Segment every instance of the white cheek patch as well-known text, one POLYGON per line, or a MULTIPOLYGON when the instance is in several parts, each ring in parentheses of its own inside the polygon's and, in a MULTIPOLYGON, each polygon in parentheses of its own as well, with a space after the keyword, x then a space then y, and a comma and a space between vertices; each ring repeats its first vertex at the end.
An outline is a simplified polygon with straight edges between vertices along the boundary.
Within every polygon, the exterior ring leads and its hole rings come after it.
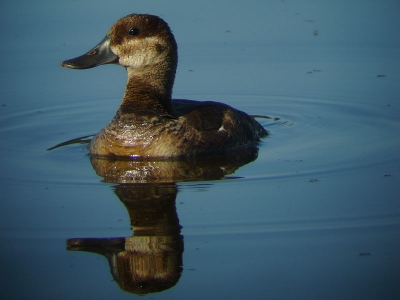
MULTIPOLYGON (((149 37, 142 39, 137 39, 129 41, 129 45, 123 45, 124 48, 130 48, 129 55, 119 55, 119 64, 128 67, 138 68, 157 63, 163 60, 161 55, 157 50, 157 44, 161 44, 161 41, 155 37, 149 37)), ((128 54, 128 51, 124 52, 128 54)))

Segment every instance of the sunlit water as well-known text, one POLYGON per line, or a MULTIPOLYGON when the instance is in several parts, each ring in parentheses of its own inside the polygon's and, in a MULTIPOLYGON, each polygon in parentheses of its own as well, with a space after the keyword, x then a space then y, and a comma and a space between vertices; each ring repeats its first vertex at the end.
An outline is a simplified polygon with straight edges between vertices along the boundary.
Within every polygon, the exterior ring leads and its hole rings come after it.
MULTIPOLYGON (((400 7, 393 3, 387 7, 366 6, 370 15, 354 16, 335 10, 322 25, 317 23, 332 7, 327 3, 316 6, 310 1, 298 6, 282 2, 267 6, 257 3, 215 6, 210 12, 200 5, 184 6, 199 12, 183 17, 179 9, 155 2, 114 10, 100 30, 91 20, 67 29, 74 19, 66 12, 77 4, 70 2, 63 9, 55 4, 43 12, 37 9, 29 21, 39 26, 43 36, 28 47, 23 41, 31 41, 24 26, 16 26, 20 31, 8 34, 12 42, 9 48, 0 50, 11 58, 0 67, 3 77, 0 105, 1 207, 1 254, 3 287, 0 296, 5 299, 126 299, 138 296, 123 289, 105 255, 72 250, 82 238, 126 238, 133 244, 142 237, 140 219, 151 212, 137 204, 146 199, 160 205, 170 203, 164 217, 155 218, 157 235, 172 249, 168 257, 175 280, 172 287, 145 297, 156 299, 393 299, 400 297, 397 275, 400 269, 400 172, 400 74, 399 39, 386 32, 396 24, 390 12, 400 7), (254 115, 266 115, 272 119, 259 118, 260 122, 271 134, 260 143, 257 160, 240 167, 220 180, 185 181, 170 185, 151 186, 135 185, 132 192, 99 176, 82 143, 45 151, 50 147, 67 140, 96 133, 111 119, 119 104, 126 78, 122 68, 108 66, 80 72, 60 69, 58 61, 84 53, 99 40, 113 21, 132 11, 148 12, 161 15, 169 22, 178 40, 180 60, 174 93, 175 98, 220 101, 254 115), (243 17, 254 17, 254 25, 278 28, 261 31, 266 37, 261 41, 254 31, 247 37, 242 33, 251 27, 247 22, 239 27, 231 18, 245 12, 243 17), (357 36, 350 35, 367 20, 383 26, 368 34, 361 30, 357 36), (223 10, 229 16, 213 35, 215 12, 223 10), (277 27, 281 18, 293 22, 293 28, 277 27), (329 22, 335 15, 343 18, 337 30, 329 22), (188 25, 195 30, 198 40, 180 27, 188 25), (46 24, 59 25, 57 35, 46 24), (52 11, 61 15, 59 23, 53 20, 52 11), (348 24, 348 35, 341 31, 343 23, 348 24), (270 18, 258 19, 262 10, 270 18), (385 43, 380 40, 381 32, 387 34, 385 43), (268 35, 275 43, 268 43, 268 35), (295 38, 304 34, 304 40, 295 38)), ((87 8, 87 15, 99 13, 107 7, 102 3, 94 13, 87 8)), ((5 7, 11 12, 18 10, 14 5, 5 7)), ((357 7, 355 0, 345 7, 357 7)), ((149 288, 139 283, 142 292, 149 288)), ((13 23, 4 17, 7 26, 13 23)), ((78 15, 79 23, 86 18, 78 15)))

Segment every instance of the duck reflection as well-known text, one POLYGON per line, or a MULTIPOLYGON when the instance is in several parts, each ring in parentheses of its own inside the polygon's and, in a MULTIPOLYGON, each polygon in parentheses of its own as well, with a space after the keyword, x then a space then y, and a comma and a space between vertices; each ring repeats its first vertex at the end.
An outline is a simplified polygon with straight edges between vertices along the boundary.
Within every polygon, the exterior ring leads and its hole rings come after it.
POLYGON ((67 240, 67 250, 94 252, 105 256, 108 260, 113 278, 123 290, 137 294, 144 294, 163 291, 175 285, 180 278, 183 266, 182 257, 184 245, 175 203, 178 190, 176 182, 186 181, 223 179, 234 172, 237 168, 250 162, 257 158, 258 149, 254 147, 222 155, 186 160, 127 160, 99 157, 91 157, 92 166, 98 175, 102 177, 104 182, 119 184, 113 187, 115 194, 125 206, 129 214, 133 235, 129 237, 103 238, 73 238, 67 240))
POLYGON ((179 279, 182 269, 183 238, 180 234, 181 226, 176 212, 175 201, 177 193, 177 186, 172 183, 154 184, 122 184, 114 187, 114 192, 124 204, 129 214, 133 231, 133 236, 124 238, 86 238, 68 239, 67 244, 67 249, 94 252, 105 256, 108 260, 113 278, 123 290, 139 294, 143 294, 165 290, 175 285, 179 279))

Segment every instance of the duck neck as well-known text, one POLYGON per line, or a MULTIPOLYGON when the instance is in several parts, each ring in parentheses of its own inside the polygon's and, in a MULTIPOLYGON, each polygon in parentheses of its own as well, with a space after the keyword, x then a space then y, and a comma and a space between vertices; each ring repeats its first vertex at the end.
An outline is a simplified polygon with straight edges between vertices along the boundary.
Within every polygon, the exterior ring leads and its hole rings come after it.
POLYGON ((154 72, 143 70, 138 71, 127 68, 128 78, 122 102, 118 113, 133 113, 140 114, 142 113, 147 114, 150 112, 162 116, 176 117, 172 103, 172 89, 174 81, 175 72, 172 74, 161 74, 154 72))

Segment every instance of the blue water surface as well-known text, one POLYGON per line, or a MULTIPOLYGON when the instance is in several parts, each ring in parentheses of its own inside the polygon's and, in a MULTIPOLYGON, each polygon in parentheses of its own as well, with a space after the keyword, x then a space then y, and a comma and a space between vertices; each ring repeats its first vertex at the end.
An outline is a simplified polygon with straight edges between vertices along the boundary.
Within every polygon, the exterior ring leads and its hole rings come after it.
MULTIPOLYGON (((118 192, 118 184, 108 182, 94 168, 84 144, 75 144, 47 151, 52 146, 74 138, 95 134, 111 120, 123 96, 126 74, 122 67, 110 65, 83 71, 60 68, 60 61, 83 54, 99 42, 117 19, 134 12, 155 14, 166 20, 172 29, 179 47, 179 61, 173 98, 220 101, 254 115, 268 116, 273 119, 258 119, 271 134, 259 144, 258 158, 219 180, 180 181, 156 191, 155 196, 172 195, 172 219, 182 227, 175 238, 182 241, 184 247, 171 252, 181 272, 172 287, 143 296, 155 299, 399 299, 400 291, 397 277, 400 270, 400 39, 398 34, 400 5, 398 1, 211 1, 71 1, 18 1, 0 3, 2 75, 0 94, 0 218, 2 299, 129 299, 139 297, 138 293, 126 291, 114 276, 105 254, 66 250, 67 239, 124 237, 131 240, 139 237, 132 222, 146 215, 128 207, 118 192)), ((144 200, 154 190, 144 191, 138 186, 144 200)), ((144 264, 142 256, 132 261, 144 264)))

